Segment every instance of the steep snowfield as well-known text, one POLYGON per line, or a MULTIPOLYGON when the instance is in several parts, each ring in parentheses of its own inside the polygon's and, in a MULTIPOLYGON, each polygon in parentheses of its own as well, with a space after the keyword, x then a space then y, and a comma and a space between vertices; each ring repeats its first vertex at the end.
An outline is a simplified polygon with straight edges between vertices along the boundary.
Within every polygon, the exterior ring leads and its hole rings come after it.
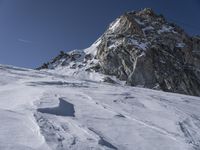
POLYGON ((106 83, 75 78, 68 76, 64 76, 57 71, 53 72, 38 71, 8 66, 0 65, 0 149, 3 150, 81 150, 87 150, 91 149, 96 150, 200 150, 200 97, 195 97, 168 93, 146 89, 124 86, 118 84, 114 85, 106 83))

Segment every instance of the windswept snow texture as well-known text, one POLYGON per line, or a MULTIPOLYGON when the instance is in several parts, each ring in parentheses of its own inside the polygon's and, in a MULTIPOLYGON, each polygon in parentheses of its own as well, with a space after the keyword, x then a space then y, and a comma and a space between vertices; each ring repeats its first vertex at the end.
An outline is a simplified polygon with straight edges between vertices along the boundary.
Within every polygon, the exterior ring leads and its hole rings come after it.
POLYGON ((0 65, 0 150, 95 150, 200 150, 200 98, 151 90, 147 89, 124 86, 119 84, 115 85, 95 81, 71 76, 64 76, 58 71, 53 72, 39 71, 9 66, 0 65))

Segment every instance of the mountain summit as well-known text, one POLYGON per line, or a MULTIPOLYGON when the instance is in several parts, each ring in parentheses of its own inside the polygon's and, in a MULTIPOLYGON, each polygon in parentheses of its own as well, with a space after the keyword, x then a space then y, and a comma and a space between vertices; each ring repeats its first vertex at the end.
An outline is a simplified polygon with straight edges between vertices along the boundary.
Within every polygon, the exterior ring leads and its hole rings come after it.
POLYGON ((166 91, 184 94, 200 96, 200 37, 192 37, 185 33, 183 29, 176 25, 168 22, 162 15, 157 15, 152 9, 146 8, 140 11, 127 12, 111 23, 103 35, 93 44, 89 48, 82 50, 75 50, 67 53, 62 52, 55 58, 37 69, 42 69, 63 70, 66 74, 70 74, 83 76, 83 74, 102 74, 107 75, 103 80, 111 82, 116 82, 113 76, 122 81, 125 81, 127 85, 137 86, 166 91))

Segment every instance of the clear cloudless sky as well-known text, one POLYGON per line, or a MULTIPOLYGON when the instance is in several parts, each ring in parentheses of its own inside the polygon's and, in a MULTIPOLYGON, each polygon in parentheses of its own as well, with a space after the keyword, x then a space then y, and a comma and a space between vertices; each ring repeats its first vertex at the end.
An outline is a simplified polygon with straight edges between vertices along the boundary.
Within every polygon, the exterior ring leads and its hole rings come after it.
POLYGON ((60 50, 66 51, 76 49, 82 49, 87 47, 95 41, 106 29, 109 24, 116 18, 127 11, 138 10, 146 7, 153 8, 157 13, 165 15, 168 20, 175 22, 186 30, 186 32, 192 35, 200 34, 200 0, 0 0, 0 64, 6 64, 24 67, 33 68, 40 66, 43 63, 49 60, 58 54, 60 50))

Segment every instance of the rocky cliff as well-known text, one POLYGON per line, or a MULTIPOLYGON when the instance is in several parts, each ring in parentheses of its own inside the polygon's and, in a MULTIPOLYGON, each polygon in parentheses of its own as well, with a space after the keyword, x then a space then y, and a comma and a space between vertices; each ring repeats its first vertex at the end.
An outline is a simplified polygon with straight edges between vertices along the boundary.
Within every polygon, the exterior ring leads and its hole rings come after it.
POLYGON ((129 12, 124 14, 118 18, 112 23, 110 25, 103 35, 90 47, 84 50, 77 50, 66 53, 62 52, 55 59, 39 68, 40 69, 55 69, 60 66, 72 69, 93 72, 99 72, 108 75, 115 76, 119 79, 125 81, 128 85, 137 86, 184 94, 200 96, 200 37, 191 37, 185 33, 183 29, 172 23, 167 22, 165 18, 161 15, 154 13, 152 9, 142 9, 144 10, 129 12))

